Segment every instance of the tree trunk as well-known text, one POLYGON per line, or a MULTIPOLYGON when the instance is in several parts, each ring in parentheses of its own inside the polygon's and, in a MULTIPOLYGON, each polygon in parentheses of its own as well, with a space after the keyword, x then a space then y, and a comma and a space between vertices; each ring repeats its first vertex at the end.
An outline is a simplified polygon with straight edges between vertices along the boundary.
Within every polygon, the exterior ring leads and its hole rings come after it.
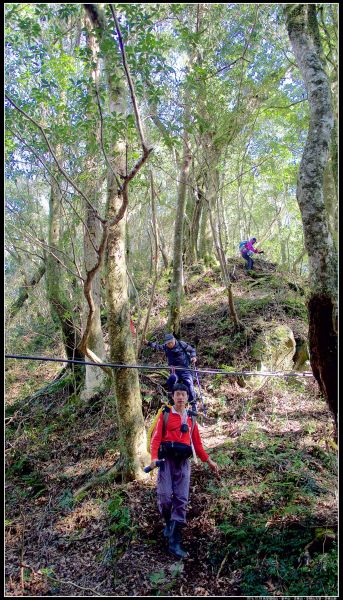
POLYGON ((178 337, 180 335, 181 313, 182 286, 183 272, 183 241, 184 215, 186 195, 191 158, 190 148, 189 150, 187 133, 184 129, 183 155, 178 192, 177 207, 175 222, 174 237, 173 266, 169 308, 168 330, 178 337))
MULTIPOLYGON (((110 356, 112 363, 135 364, 136 356, 130 326, 130 314, 126 257, 126 245, 125 224, 127 208, 118 223, 110 226, 106 254, 106 286, 108 305, 108 322, 110 346, 110 356)), ((146 435, 143 416, 138 374, 137 369, 114 369, 114 385, 118 420, 123 481, 128 481, 143 478, 142 466, 151 460, 146 450, 146 435)), ((105 53, 104 62, 107 79, 110 110, 125 114, 126 94, 119 72, 113 74, 115 66, 105 53)), ((123 197, 118 192, 118 185, 112 168, 108 168, 107 187, 107 217, 109 221, 114 220, 123 204, 123 197)), ((98 28, 101 37, 112 28, 107 26, 106 19, 100 5, 93 4, 84 6, 94 26, 98 28)), ((113 162, 115 171, 118 176, 126 177, 126 144, 118 141, 113 146, 113 155, 117 157, 113 162)))
POLYGON ((296 274, 297 270, 298 265, 302 263, 302 260, 307 253, 305 247, 294 261, 292 267, 292 272, 296 274))
POLYGON ((208 206, 205 201, 202 206, 200 221, 200 229, 198 247, 198 253, 199 259, 203 260, 205 265, 209 265, 212 263, 213 249, 213 241, 211 233, 211 229, 209 219, 209 213, 208 206))
POLYGON ((197 190, 193 193, 189 195, 189 199, 193 197, 192 207, 190 213, 190 221, 189 232, 187 249, 185 259, 186 264, 190 266, 197 262, 198 257, 197 248, 197 243, 199 235, 201 208, 203 200, 201 188, 197 186, 197 190))
POLYGON ((158 281, 158 234, 156 214, 155 197, 155 193, 153 175, 152 171, 150 171, 151 197, 152 228, 152 231, 154 239, 153 255, 152 259, 153 267, 153 279, 152 286, 149 293, 150 298, 145 320, 143 327, 139 344, 137 352, 137 356, 140 356, 141 349, 145 339, 148 328, 149 321, 152 308, 154 300, 155 293, 155 289, 158 281))
POLYGON ((286 241, 283 236, 283 230, 281 220, 279 216, 277 218, 278 231, 280 247, 281 257, 281 269, 283 273, 287 268, 288 261, 287 256, 286 245, 286 241))
POLYGON ((163 262, 163 267, 164 269, 168 269, 169 265, 169 261, 168 259, 165 241, 159 229, 158 222, 157 223, 157 231, 159 246, 163 262))
POLYGON ((235 308, 232 290, 232 285, 228 271, 226 262, 226 258, 222 246, 221 239, 219 234, 216 230, 216 225, 213 218, 212 210, 213 209, 209 208, 209 215, 213 238, 218 260, 220 265, 222 276, 223 282, 226 288, 227 295, 228 301, 229 313, 234 323, 235 328, 237 331, 242 329, 242 325, 239 321, 235 308))
MULTIPOLYGON (((130 328, 130 317, 125 246, 125 216, 118 224, 110 228, 108 242, 106 260, 106 272, 108 307, 108 322, 110 345, 110 354, 111 362, 116 363, 135 364, 136 360, 134 345, 130 328)), ((136 369, 114 369, 115 392, 119 430, 121 456, 123 460, 122 472, 124 481, 128 481, 143 477, 142 467, 150 461, 146 448, 146 435, 143 416, 138 374, 136 369)), ((117 194, 116 184, 110 173, 108 185, 108 216, 109 220, 115 217, 123 199, 117 194)))
MULTIPOLYGON (((94 303, 94 312, 90 331, 87 346, 102 362, 106 362, 106 354, 101 322, 100 312, 101 302, 101 275, 99 269, 94 276, 92 283, 92 295, 94 303)), ((87 206, 86 211, 86 223, 87 227, 84 232, 84 258, 85 270, 90 271, 97 263, 98 257, 93 245, 99 247, 101 236, 101 225, 93 209, 87 206)), ((88 365, 86 367, 85 388, 82 393, 82 398, 85 400, 91 398, 94 394, 103 390, 107 379, 106 375, 101 368, 88 365)), ((88 304, 85 308, 88 313, 89 308, 88 304)), ((84 321, 88 320, 85 313, 84 321)))
POLYGON ((19 290, 18 298, 13 302, 9 308, 8 313, 7 322, 9 323, 18 313, 22 307, 29 296, 29 290, 36 286, 44 275, 46 271, 46 265, 42 264, 29 280, 27 284, 22 286, 19 290))
MULTIPOLYGON (((210 224, 216 253, 221 269, 222 279, 226 289, 228 301, 229 313, 234 323, 235 328, 239 330, 242 326, 238 319, 234 304, 232 289, 232 285, 228 271, 225 253, 223 248, 220 224, 219 205, 218 201, 219 185, 219 178, 218 165, 220 157, 220 151, 212 144, 213 151, 208 153, 206 199, 208 206, 210 224)), ((210 147, 210 142, 207 146, 210 147)))
POLYGON ((307 89, 310 112, 310 119, 308 135, 298 175, 297 196, 303 222, 305 246, 309 257, 310 297, 308 305, 309 317, 309 331, 310 359, 313 372, 337 424, 337 338, 336 315, 337 293, 337 257, 332 237, 329 230, 323 191, 323 173, 328 159, 333 123, 333 115, 329 83, 321 59, 322 54, 316 16, 316 5, 302 4, 285 5, 286 24, 293 50, 307 89))
POLYGON ((328 226, 336 247, 338 246, 338 211, 337 188, 334 175, 334 170, 338 170, 337 161, 335 166, 331 157, 324 171, 323 187, 325 204, 328 216, 328 226))
MULTIPOLYGON (((106 362, 106 354, 100 316, 101 296, 101 274, 99 268, 92 279, 92 296, 94 304, 94 308, 87 345, 88 349, 96 355, 102 362, 106 362)), ((99 247, 102 235, 102 228, 97 213, 88 205, 86 205, 86 211, 84 233, 84 265, 86 272, 90 272, 96 265, 98 261, 98 254, 95 249, 99 247)), ((86 400, 92 397, 94 394, 103 390, 107 379, 106 375, 101 368, 88 365, 86 367, 85 387, 82 393, 82 398, 86 400)), ((92 54, 93 64, 91 75, 93 82, 97 87, 99 78, 99 67, 98 54, 99 48, 94 35, 91 31, 91 21, 86 13, 85 16, 85 23, 87 30, 87 46, 92 54)), ((94 173, 90 188, 90 192, 96 203, 98 202, 98 190, 94 188, 94 173)), ((92 173, 93 155, 89 147, 88 151, 89 173, 92 173)), ((87 318, 90 308, 85 300, 85 313, 83 317, 84 327, 86 326, 87 318)), ((97 103, 96 93, 93 86, 89 88, 89 93, 93 95, 95 104, 97 103)), ((98 124, 96 134, 96 138, 100 143, 100 128, 98 124)))
MULTIPOLYGON (((68 359, 83 360, 83 356, 77 349, 80 337, 74 325, 73 318, 73 309, 70 303, 67 299, 63 289, 63 272, 60 264, 58 258, 60 243, 61 213, 61 196, 60 191, 55 180, 52 180, 49 204, 49 232, 48 241, 51 251, 47 252, 46 267, 47 296, 50 306, 53 320, 61 327, 63 340, 66 354, 68 359)), ((79 377, 84 367, 72 367, 79 377)))

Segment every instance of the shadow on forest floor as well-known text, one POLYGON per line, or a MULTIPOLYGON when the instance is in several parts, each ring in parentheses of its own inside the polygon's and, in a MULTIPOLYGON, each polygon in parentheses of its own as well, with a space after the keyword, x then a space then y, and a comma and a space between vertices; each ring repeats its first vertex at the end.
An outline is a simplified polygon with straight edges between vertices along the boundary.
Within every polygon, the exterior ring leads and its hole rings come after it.
MULTIPOLYGON (((28 378, 28 366, 8 361, 8 419, 7 431, 6 528, 6 596, 337 596, 337 497, 336 450, 332 444, 332 419, 314 381, 306 379, 291 384, 270 379, 260 390, 240 387, 233 378, 215 380, 204 375, 201 381, 209 418, 200 428, 204 444, 221 468, 217 478, 204 464, 193 465, 187 526, 183 542, 191 557, 181 563, 169 555, 162 534, 163 525, 157 510, 155 491, 156 472, 143 481, 126 484, 104 483, 89 491, 76 503, 73 494, 89 478, 110 468, 118 456, 114 397, 110 394, 86 404, 77 397, 58 393, 47 413, 51 400, 41 397, 25 406, 23 387, 28 378)), ((246 337, 233 334, 223 311, 223 291, 218 287, 212 290, 211 302, 204 302, 207 282, 202 286, 196 278, 192 297, 187 298, 184 319, 185 340, 196 343, 201 365, 233 365, 237 368, 249 362, 246 337)), ((242 294, 241 315, 257 331, 270 318, 287 322, 295 331, 306 332, 306 325, 296 299, 282 298, 275 313, 275 301, 244 299, 244 286, 249 280, 242 269, 237 269, 237 291, 242 294)), ((152 401, 153 397, 163 398, 161 374, 140 377, 144 414, 148 425, 156 409, 152 401)), ((53 377, 57 367, 36 365, 29 372, 32 390, 53 377)), ((157 340, 162 334, 163 306, 151 326, 157 340)), ((220 280, 212 272, 208 274, 210 284, 220 280)), ((147 351, 142 361, 152 360, 147 351)))

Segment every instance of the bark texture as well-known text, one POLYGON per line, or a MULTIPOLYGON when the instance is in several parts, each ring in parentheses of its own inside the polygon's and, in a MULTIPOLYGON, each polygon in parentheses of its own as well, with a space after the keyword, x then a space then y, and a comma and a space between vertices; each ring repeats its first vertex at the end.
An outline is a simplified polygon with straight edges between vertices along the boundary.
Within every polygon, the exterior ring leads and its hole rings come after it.
POLYGON ((213 261, 213 242, 209 217, 209 211, 207 203, 203 202, 201 207, 200 228, 198 246, 199 250, 198 255, 199 259, 203 260, 204 264, 208 266, 212 265, 213 261))
POLYGON ((329 82, 324 68, 316 15, 316 5, 303 4, 284 5, 288 32, 295 56, 306 86, 310 111, 310 120, 308 134, 299 170, 297 188, 297 198, 302 216, 305 245, 309 258, 309 269, 311 293, 308 305, 309 317, 310 359, 312 368, 321 390, 337 422, 337 332, 335 324, 336 318, 337 286, 337 257, 333 240, 329 229, 328 218, 325 206, 323 183, 324 170, 328 160, 333 124, 332 102, 329 82))
POLYGON ((188 182, 191 159, 191 155, 188 143, 188 137, 185 130, 184 134, 183 155, 178 192, 177 205, 174 234, 173 259, 173 268, 170 297, 168 326, 168 330, 178 337, 180 336, 181 314, 181 304, 183 288, 183 263, 184 217, 186 198, 186 194, 188 182))
MULTIPOLYGON (((87 345, 90 351, 100 358, 102 362, 106 362, 106 353, 101 324, 100 310, 101 302, 101 279, 100 270, 98 269, 92 281, 92 296, 94 304, 94 310, 87 345)), ((93 269, 97 263, 98 257, 94 247, 98 248, 101 240, 101 225, 94 210, 88 206, 86 209, 86 223, 87 227, 84 232, 84 262, 86 271, 93 269)), ((87 399, 103 389, 107 378, 104 372, 101 368, 88 365, 86 367, 85 388, 82 394, 83 399, 87 399)), ((84 315, 84 322, 86 325, 87 315, 84 315)), ((88 314, 89 308, 87 304, 86 309, 88 314)))
MULTIPOLYGON (((87 343, 86 357, 90 359, 89 351, 99 358, 101 362, 106 362, 106 354, 100 316, 101 296, 101 272, 99 266, 92 280, 89 292, 91 296, 91 305, 94 311, 91 318, 87 343)), ((97 210, 86 204, 85 213, 84 242, 84 267, 87 274, 96 267, 99 258, 97 250, 101 247, 102 229, 97 210)), ((86 12, 85 19, 87 46, 92 56, 91 78, 94 84, 90 84, 90 92, 93 96, 95 105, 97 102, 97 90, 99 79, 99 62, 98 58, 99 46, 92 31, 91 20, 86 12)), ((85 387, 82 393, 82 398, 86 400, 103 390, 106 384, 107 377, 102 368, 86 365, 85 387)), ((93 164, 93 155, 89 148, 88 153, 88 170, 93 180, 89 187, 90 195, 95 198, 96 205, 98 205, 97 180, 95 176, 93 164)), ((84 308, 83 327, 86 331, 88 318, 90 314, 90 307, 85 299, 84 308)), ((95 132, 98 143, 101 142, 101 126, 99 123, 95 132)))
MULTIPOLYGON (((124 185, 124 192, 119 190, 119 180, 133 178, 146 158, 146 153, 131 171, 129 176, 126 172, 126 145, 118 140, 113 145, 112 154, 117 157, 109 165, 107 181, 107 216, 109 227, 106 254, 106 287, 108 307, 108 322, 110 345, 110 358, 113 363, 135 364, 136 360, 134 345, 130 329, 130 321, 126 253, 126 238, 125 225, 127 209, 127 181, 124 185)), ((138 374, 136 369, 114 369, 114 382, 121 451, 121 471, 123 480, 128 481, 145 477, 142 467, 150 461, 146 448, 146 435, 143 416, 138 374)), ((107 77, 110 110, 125 114, 126 94, 119 71, 115 73, 116 67, 105 53, 104 66, 107 77)), ((108 27, 105 16, 100 5, 86 4, 85 8, 94 26, 98 29, 100 37, 104 35, 108 27)), ((110 4, 112 13, 114 8, 110 4)))
POLYGON ((31 277, 26 285, 24 285, 19 289, 19 293, 17 298, 11 305, 8 312, 7 322, 10 322, 18 313, 28 298, 29 296, 29 290, 36 286, 45 274, 46 270, 46 264, 41 264, 35 273, 31 277))
MULTIPOLYGON (((49 204, 49 250, 46 261, 46 273, 47 295, 51 310, 53 320, 58 323, 62 331, 62 335, 66 354, 68 359, 83 360, 83 355, 77 350, 80 337, 73 320, 73 307, 66 297, 63 286, 63 270, 58 260, 59 256, 61 221, 61 195, 60 190, 55 180, 52 180, 49 204)), ((81 374, 81 368, 75 368, 75 372, 79 375, 81 374)))
MULTIPOLYGON (((110 228, 108 241, 106 261, 106 270, 108 309, 108 322, 110 342, 110 354, 111 362, 116 363, 135 364, 136 359, 132 335, 130 329, 130 318, 125 244, 125 222, 123 218, 118 224, 110 228)), ((146 435, 143 416, 138 374, 136 369, 114 369, 114 382, 120 440, 121 454, 123 461, 123 480, 128 481, 143 477, 142 466, 151 461, 146 451, 146 435)), ((110 220, 114 217, 122 203, 122 199, 117 193, 115 182, 110 176, 108 191, 108 215, 110 220)))

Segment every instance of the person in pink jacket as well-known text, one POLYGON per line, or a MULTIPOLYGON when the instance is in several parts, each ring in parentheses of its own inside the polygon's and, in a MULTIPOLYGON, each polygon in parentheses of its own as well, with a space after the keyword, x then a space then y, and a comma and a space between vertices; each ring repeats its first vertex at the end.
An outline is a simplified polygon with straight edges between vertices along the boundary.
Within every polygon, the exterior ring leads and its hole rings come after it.
POLYGON ((257 241, 255 237, 254 237, 247 241, 241 249, 241 255, 246 261, 246 269, 249 270, 253 270, 253 267, 254 263, 252 259, 252 255, 255 253, 265 253, 261 250, 255 249, 253 245, 257 241))

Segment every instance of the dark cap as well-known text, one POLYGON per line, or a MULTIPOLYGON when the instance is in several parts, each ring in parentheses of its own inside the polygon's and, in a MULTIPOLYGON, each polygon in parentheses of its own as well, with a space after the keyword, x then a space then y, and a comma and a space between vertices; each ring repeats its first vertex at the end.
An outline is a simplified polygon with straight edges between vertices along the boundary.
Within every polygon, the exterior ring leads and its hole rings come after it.
POLYGON ((168 333, 166 334, 165 334, 164 338, 164 342, 166 343, 170 342, 174 340, 174 338, 173 334, 168 333))

